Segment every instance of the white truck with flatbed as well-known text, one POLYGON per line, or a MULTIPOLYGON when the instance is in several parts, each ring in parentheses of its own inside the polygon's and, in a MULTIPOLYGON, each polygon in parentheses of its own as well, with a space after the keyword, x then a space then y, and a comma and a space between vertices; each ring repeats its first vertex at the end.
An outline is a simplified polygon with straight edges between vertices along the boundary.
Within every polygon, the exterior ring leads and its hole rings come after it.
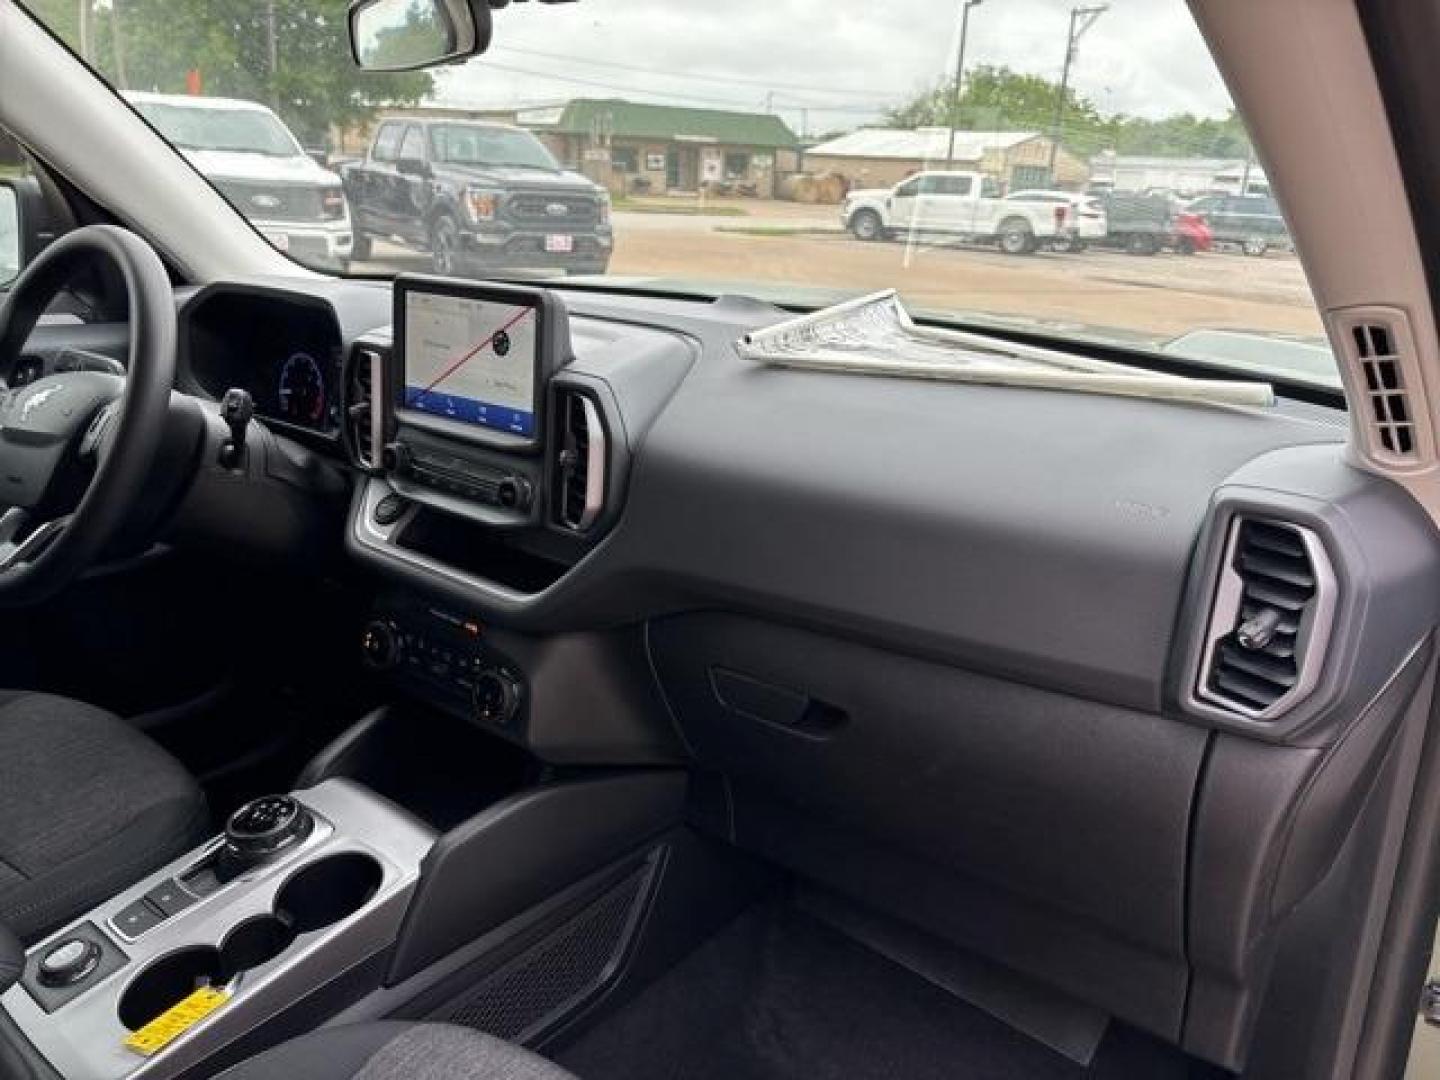
POLYGON ((1043 245, 1075 238, 1079 229, 1074 207, 1067 203, 1027 203, 1004 200, 994 180, 979 173, 964 171, 925 171, 914 174, 890 189, 859 189, 849 192, 842 206, 842 223, 858 240, 873 241, 904 234, 941 236, 961 242, 997 246, 1007 254, 1031 254, 1043 245))

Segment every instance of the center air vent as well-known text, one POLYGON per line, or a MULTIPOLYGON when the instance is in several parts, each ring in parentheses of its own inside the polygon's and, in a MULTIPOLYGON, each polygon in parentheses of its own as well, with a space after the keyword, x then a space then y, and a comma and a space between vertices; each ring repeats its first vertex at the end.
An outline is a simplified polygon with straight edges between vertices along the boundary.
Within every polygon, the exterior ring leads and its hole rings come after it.
POLYGON ((1316 534, 1298 525, 1260 518, 1237 517, 1231 522, 1196 691, 1201 699, 1252 719, 1271 719, 1309 692, 1317 678, 1334 602, 1334 577, 1316 534))
POLYGON ((361 346, 353 352, 346 376, 345 397, 345 414, 346 434, 357 464, 362 468, 373 469, 378 465, 384 440, 384 422, 383 411, 375 407, 375 387, 384 385, 382 353, 375 349, 361 346))
POLYGON ((597 407, 588 395, 572 389, 561 389, 557 395, 560 434, 557 473, 555 516, 558 523, 571 531, 584 532, 594 524, 603 510, 606 481, 607 438, 597 407))

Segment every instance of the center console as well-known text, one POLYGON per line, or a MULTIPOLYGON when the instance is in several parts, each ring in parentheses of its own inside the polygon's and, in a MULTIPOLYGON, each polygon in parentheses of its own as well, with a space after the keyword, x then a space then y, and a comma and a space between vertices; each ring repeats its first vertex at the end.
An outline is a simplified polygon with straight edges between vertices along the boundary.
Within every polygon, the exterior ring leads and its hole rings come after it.
POLYGON ((177 1077, 221 1052, 343 976, 383 959, 394 944, 435 832, 403 810, 347 779, 331 779, 293 795, 268 796, 248 803, 230 817, 223 835, 152 875, 29 950, 21 979, 0 997, 0 1004, 21 1034, 61 1077, 91 1080, 177 1077))

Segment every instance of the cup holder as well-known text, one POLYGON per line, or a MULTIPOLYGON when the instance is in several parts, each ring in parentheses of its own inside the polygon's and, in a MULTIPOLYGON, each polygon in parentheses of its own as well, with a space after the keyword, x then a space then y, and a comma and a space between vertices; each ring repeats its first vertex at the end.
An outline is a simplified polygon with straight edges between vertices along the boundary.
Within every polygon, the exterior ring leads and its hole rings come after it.
POLYGON ((382 873, 380 865, 370 856, 355 852, 345 852, 328 856, 303 868, 288 880, 277 895, 275 909, 278 915, 289 923, 298 934, 324 928, 358 911, 374 896, 381 883, 382 873))
POLYGON ((227 978, 220 950, 210 946, 195 946, 172 953, 152 963, 126 988, 119 1003, 119 1019, 129 1030, 136 1030, 200 988, 213 985, 223 985, 227 978))
POLYGON ((276 897, 273 913, 249 918, 231 929, 219 946, 192 946, 169 954, 151 963, 128 985, 119 1002, 119 1020, 130 1030, 138 1029, 201 987, 223 985, 239 974, 259 967, 282 955, 300 934, 325 928, 360 910, 376 893, 383 877, 380 865, 367 854, 349 852, 330 855, 301 869, 282 886, 276 897))

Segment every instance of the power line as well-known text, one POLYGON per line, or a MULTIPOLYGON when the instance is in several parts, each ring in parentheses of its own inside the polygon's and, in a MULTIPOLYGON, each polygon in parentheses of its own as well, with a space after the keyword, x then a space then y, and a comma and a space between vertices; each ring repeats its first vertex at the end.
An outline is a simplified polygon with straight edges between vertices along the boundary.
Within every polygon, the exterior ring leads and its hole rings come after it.
MULTIPOLYGON (((487 60, 483 68, 551 80, 615 92, 633 94, 682 102, 696 102, 724 107, 733 110, 749 104, 749 102, 678 92, 663 92, 606 82, 562 73, 539 71, 487 60)), ((811 108, 817 111, 829 112, 875 114, 884 110, 885 105, 850 104, 820 105, 789 102, 791 108, 811 108)), ((783 106, 787 104, 783 98, 776 102, 783 106)))
MULTIPOLYGON (((638 73, 732 85, 746 85, 772 90, 787 90, 812 93, 851 95, 854 89, 774 82, 770 80, 720 75, 710 75, 689 71, 657 68, 532 49, 508 45, 495 45, 491 51, 507 52, 548 59, 638 73)), ((910 91, 883 92, 886 98, 902 97, 910 91)))

